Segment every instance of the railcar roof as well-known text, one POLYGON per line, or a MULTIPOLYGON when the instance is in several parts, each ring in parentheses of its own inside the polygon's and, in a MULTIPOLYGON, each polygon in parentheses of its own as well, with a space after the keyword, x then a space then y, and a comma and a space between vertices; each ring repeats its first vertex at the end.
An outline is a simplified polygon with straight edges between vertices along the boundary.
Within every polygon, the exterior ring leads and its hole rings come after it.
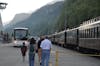
POLYGON ((79 27, 75 28, 69 29, 66 31, 71 31, 79 29, 77 28, 79 27))
POLYGON ((28 30, 28 28, 20 27, 14 28, 16 30, 20 30, 20 29, 24 30, 28 30))
POLYGON ((85 28, 83 29, 90 28, 100 26, 100 19, 99 21, 93 22, 93 23, 80 26, 79 27, 80 30, 82 27, 82 29, 85 28))

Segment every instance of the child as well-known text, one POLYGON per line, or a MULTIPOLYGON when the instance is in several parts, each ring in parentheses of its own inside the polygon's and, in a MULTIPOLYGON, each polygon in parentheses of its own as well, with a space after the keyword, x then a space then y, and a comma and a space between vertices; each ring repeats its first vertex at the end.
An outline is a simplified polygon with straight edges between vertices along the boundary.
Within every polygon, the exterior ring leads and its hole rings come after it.
POLYGON ((25 60, 26 53, 27 51, 27 46, 25 46, 25 42, 23 42, 23 44, 21 48, 22 58, 23 56, 23 63, 25 60))

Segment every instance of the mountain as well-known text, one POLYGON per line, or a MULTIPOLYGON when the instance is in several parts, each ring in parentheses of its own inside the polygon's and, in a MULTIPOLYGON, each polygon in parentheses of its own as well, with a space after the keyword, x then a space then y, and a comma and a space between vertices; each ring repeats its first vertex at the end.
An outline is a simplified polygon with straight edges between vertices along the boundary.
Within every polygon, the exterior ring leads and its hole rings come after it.
POLYGON ((8 28, 6 28, 6 31, 10 31, 15 27, 25 27, 29 28, 30 35, 38 35, 49 34, 55 32, 56 28, 55 30, 55 27, 54 27, 57 21, 57 19, 58 19, 62 9, 63 5, 64 2, 62 0, 61 2, 57 2, 53 4, 48 4, 45 6, 44 6, 36 11, 37 12, 32 13, 30 17, 28 19, 18 22, 17 23, 13 25, 8 28))
POLYGON ((63 7, 62 12, 60 16, 60 17, 57 22, 57 26, 58 28, 59 26, 58 31, 64 30, 64 26, 65 22, 66 19, 67 26, 65 27, 70 28, 78 27, 82 22, 83 22, 96 17, 100 16, 100 0, 65 0, 64 5, 64 9, 63 7))
POLYGON ((13 25, 14 25, 19 22, 27 19, 30 15, 31 14, 25 13, 19 13, 18 15, 17 13, 13 19, 9 24, 5 25, 5 28, 7 28, 13 25))

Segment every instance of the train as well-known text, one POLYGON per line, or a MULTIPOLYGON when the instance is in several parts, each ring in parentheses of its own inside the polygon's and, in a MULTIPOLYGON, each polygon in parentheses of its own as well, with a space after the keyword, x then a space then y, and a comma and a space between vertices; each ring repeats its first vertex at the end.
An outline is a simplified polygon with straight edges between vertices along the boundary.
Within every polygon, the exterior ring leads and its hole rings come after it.
POLYGON ((55 34, 48 35, 49 38, 53 43, 54 44, 67 48, 68 46, 68 48, 72 48, 82 52, 89 53, 95 53, 100 54, 100 17, 96 17, 98 18, 91 19, 87 21, 83 22, 83 24, 82 24, 78 27, 72 29, 68 29, 63 31, 54 33, 55 34))

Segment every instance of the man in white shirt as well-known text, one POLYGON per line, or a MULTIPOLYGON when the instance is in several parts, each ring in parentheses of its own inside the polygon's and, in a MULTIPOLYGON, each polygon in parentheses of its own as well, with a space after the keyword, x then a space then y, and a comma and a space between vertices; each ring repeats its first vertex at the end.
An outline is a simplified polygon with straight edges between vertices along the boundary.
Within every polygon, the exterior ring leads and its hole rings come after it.
POLYGON ((49 64, 50 52, 52 44, 50 40, 48 40, 47 36, 41 43, 40 48, 41 46, 42 51, 41 64, 41 66, 44 66, 46 63, 46 66, 49 66, 49 64))

